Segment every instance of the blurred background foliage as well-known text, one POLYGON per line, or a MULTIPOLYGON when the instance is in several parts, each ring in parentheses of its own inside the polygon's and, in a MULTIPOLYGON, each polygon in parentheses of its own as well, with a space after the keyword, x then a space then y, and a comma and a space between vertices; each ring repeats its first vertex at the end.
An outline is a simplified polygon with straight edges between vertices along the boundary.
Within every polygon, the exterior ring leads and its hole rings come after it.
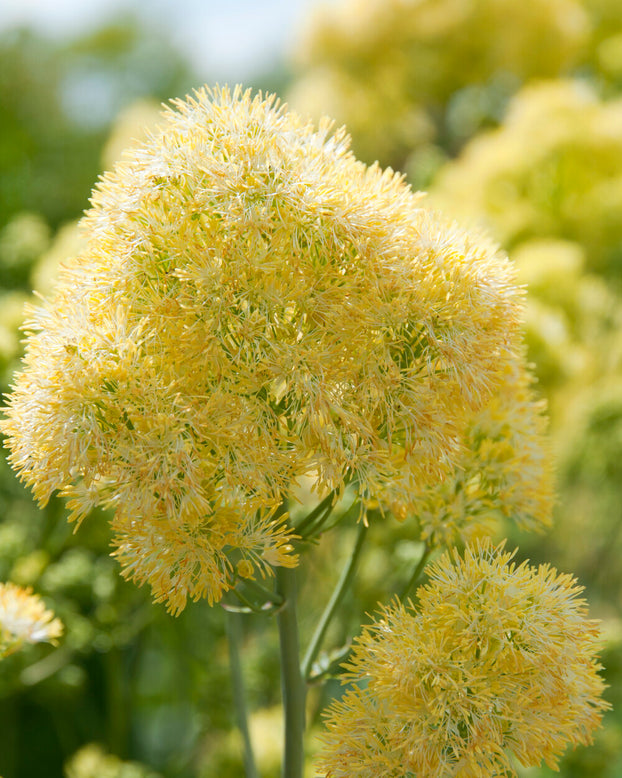
MULTIPOLYGON (((541 391, 549 403, 559 491, 556 527, 544 536, 520 534, 510 526, 498 528, 525 557, 574 573, 585 587, 593 615, 602 619, 606 641, 603 659, 613 709, 591 748, 568 753, 560 767, 563 778, 622 776, 622 394, 622 3, 614 0, 341 0, 318 7, 293 37, 293 57, 277 71, 254 74, 248 85, 276 91, 293 107, 314 117, 327 113, 348 126, 357 155, 403 171, 414 187, 429 190, 429 204, 492 234, 510 254, 529 289, 527 340, 541 391)), ((59 499, 40 510, 0 460, 0 579, 35 587, 66 625, 66 636, 57 649, 40 645, 7 658, 0 666, 0 774, 7 778, 45 778, 224 778, 242 775, 241 745, 232 720, 224 610, 194 603, 176 620, 151 603, 149 592, 122 581, 110 556, 106 516, 95 515, 74 535, 59 499)), ((0 386, 6 392, 21 353, 19 326, 32 291, 48 294, 59 263, 80 248, 78 221, 99 173, 113 164, 123 148, 156 121, 159 102, 209 80, 209 74, 197 73, 165 33, 128 14, 72 40, 54 41, 28 29, 8 29, 0 34, 0 386)), ((368 611, 400 589, 422 552, 408 523, 390 521, 374 524, 356 585, 328 636, 327 648, 347 644, 368 611)), ((270 620, 257 614, 244 620, 244 661, 253 717, 251 725, 263 777, 278 776, 281 738, 277 644, 270 620)), ((325 537, 306 561, 301 593, 301 629, 308 638, 355 539, 351 520, 325 537)), ((309 704, 313 722, 339 682, 333 679, 324 687, 313 687, 309 704)), ((522 771, 530 778, 553 775, 545 768, 522 771)))

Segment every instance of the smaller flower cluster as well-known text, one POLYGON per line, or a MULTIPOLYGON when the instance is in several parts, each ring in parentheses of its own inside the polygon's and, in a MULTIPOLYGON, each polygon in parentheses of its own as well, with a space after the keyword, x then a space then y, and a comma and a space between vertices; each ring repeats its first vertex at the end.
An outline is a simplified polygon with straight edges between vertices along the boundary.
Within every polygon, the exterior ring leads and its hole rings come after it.
POLYGON ((54 614, 46 608, 39 596, 33 594, 30 587, 24 588, 11 583, 0 583, 0 659, 14 652, 26 643, 50 642, 54 644, 63 633, 63 626, 59 618, 54 618, 54 614))
POLYGON ((567 744, 588 743, 608 704, 601 699, 604 684, 597 670, 597 623, 586 618, 586 603, 577 597, 581 589, 572 578, 545 565, 536 568, 512 563, 513 554, 486 542, 466 549, 464 557, 448 552, 430 567, 431 582, 418 590, 419 608, 406 607, 397 601, 382 610, 379 620, 365 628, 346 667, 346 680, 358 682, 328 709, 325 747, 320 758, 320 775, 330 778, 402 778, 410 774, 426 778, 516 776, 513 759, 528 767, 545 762, 554 769, 567 744))

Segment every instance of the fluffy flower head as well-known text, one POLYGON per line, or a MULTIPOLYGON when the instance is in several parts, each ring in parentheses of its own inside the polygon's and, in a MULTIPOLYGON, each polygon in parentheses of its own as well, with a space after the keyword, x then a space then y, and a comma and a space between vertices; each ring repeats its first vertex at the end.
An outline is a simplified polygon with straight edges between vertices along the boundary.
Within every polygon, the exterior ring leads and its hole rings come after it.
POLYGON ((601 698, 603 683, 598 674, 596 623, 586 618, 586 607, 574 580, 546 566, 513 565, 512 554, 484 544, 467 549, 463 558, 448 553, 432 566, 430 584, 420 588, 418 610, 395 601, 358 639, 346 678, 367 683, 366 687, 354 687, 329 708, 325 749, 321 757, 321 774, 329 777, 402 778, 413 774, 422 778, 442 778, 459 775, 468 778, 515 775, 513 756, 526 767, 544 762, 554 768, 567 743, 588 743, 606 705, 601 698))
POLYGON ((217 600, 230 585, 238 562, 245 559, 263 574, 273 565, 296 564, 275 510, 298 477, 316 473, 319 488, 337 489, 350 475, 371 495, 406 461, 423 484, 438 476, 454 458, 465 418, 485 403, 517 349, 521 304, 509 265, 488 242, 469 236, 423 208, 399 176, 360 164, 348 150, 348 138, 325 122, 316 129, 268 98, 225 89, 202 91, 165 114, 163 128, 134 150, 99 185, 83 225, 85 248, 61 275, 54 298, 31 314, 25 369, 17 379, 4 424, 13 465, 43 502, 57 489, 69 497, 74 518, 80 519, 96 504, 114 508, 119 557, 128 575, 151 583, 157 596, 179 611, 187 595, 217 600))

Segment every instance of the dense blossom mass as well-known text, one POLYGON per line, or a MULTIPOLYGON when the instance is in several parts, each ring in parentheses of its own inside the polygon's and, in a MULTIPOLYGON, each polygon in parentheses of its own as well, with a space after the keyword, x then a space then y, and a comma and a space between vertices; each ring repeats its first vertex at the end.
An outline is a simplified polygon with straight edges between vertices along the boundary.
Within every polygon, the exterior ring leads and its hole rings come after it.
POLYGON ((419 606, 404 607, 398 600, 384 609, 377 622, 366 628, 356 644, 345 678, 363 684, 351 687, 328 711, 325 747, 320 759, 321 775, 332 778, 404 778, 415 775, 425 778, 516 776, 513 759, 528 767, 545 762, 554 769, 567 744, 588 743, 607 705, 601 698, 604 686, 597 661, 597 623, 587 618, 585 602, 577 597, 581 590, 573 579, 545 565, 538 568, 511 563, 514 554, 483 544, 467 549, 463 558, 449 552, 431 567, 431 582, 418 590, 419 606))
POLYGON ((316 129, 269 98, 221 89, 200 91, 165 114, 162 128, 133 150, 99 183, 82 226, 86 248, 64 268, 52 299, 30 312, 25 367, 16 379, 4 424, 12 464, 43 503, 56 489, 69 498, 73 519, 80 520, 96 505, 111 508, 118 555, 126 575, 151 584, 156 598, 179 612, 188 596, 216 601, 238 576, 270 572, 272 566, 297 564, 278 507, 301 475, 313 475, 319 492, 355 482, 363 498, 375 495, 406 466, 419 485, 442 477, 459 462, 465 425, 489 400, 520 351, 521 295, 508 262, 486 240, 468 235, 427 210, 398 175, 359 163, 348 150, 348 137, 325 122, 316 129))

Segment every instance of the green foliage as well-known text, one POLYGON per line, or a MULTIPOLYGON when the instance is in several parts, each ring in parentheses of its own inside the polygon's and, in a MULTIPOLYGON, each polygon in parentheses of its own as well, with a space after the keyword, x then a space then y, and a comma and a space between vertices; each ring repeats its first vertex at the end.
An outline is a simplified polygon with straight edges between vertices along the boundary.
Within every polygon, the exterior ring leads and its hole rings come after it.
POLYGON ((137 20, 130 17, 113 22, 86 37, 64 43, 54 43, 26 29, 5 31, 0 36, 0 102, 2 108, 2 123, 0 130, 0 228, 22 211, 34 212, 54 227, 81 214, 86 206, 91 189, 100 169, 100 153, 111 122, 122 108, 141 97, 151 97, 158 101, 188 90, 192 83, 189 67, 163 34, 143 29, 137 20))
POLYGON ((26 210, 41 214, 45 221, 54 225, 82 211, 98 169, 100 147, 105 135, 101 128, 85 130, 77 126, 65 112, 62 100, 63 68, 63 52, 27 30, 8 30, 0 35, 0 100, 3 116, 0 132, 0 165, 3 171, 0 181, 0 225, 4 226, 15 215, 26 210))
POLYGON ((107 755, 101 747, 96 744, 86 746, 75 754, 67 764, 65 770, 65 778, 160 778, 156 773, 136 763, 124 762, 113 756, 107 755))

